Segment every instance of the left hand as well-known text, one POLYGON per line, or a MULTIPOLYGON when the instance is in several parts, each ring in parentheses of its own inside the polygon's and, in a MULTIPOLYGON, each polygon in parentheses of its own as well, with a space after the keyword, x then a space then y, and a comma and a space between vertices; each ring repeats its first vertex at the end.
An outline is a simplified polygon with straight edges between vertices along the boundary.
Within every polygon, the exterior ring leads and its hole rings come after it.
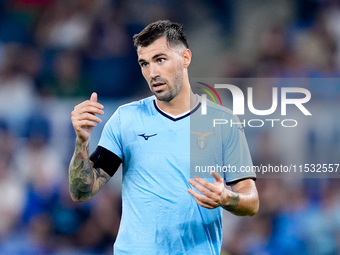
POLYGON ((193 181, 191 178, 188 182, 202 194, 200 194, 189 188, 188 191, 194 198, 197 203, 201 206, 210 209, 216 208, 220 206, 224 207, 228 205, 231 198, 234 192, 229 190, 225 187, 223 178, 216 172, 211 173, 215 179, 213 183, 211 183, 203 179, 195 176, 193 181))

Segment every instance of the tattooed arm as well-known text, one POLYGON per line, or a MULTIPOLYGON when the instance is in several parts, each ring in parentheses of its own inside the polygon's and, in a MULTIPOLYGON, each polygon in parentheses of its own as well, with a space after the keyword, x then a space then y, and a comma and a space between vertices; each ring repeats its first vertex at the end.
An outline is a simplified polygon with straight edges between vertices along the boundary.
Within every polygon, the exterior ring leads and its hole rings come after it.
POLYGON ((93 197, 110 178, 108 174, 100 168, 94 168, 93 164, 89 158, 89 141, 93 128, 102 121, 95 115, 98 114, 102 115, 104 113, 102 110, 103 106, 97 102, 97 93, 92 93, 90 100, 85 101, 75 107, 71 118, 73 126, 77 136, 75 150, 69 168, 69 188, 72 200, 80 202, 87 201, 93 197))
POLYGON ((69 188, 72 199, 75 201, 81 202, 90 200, 109 180, 111 178, 102 168, 93 168, 93 162, 89 160, 88 144, 84 143, 83 144, 77 140, 76 142, 75 151, 70 164, 69 171, 69 188))

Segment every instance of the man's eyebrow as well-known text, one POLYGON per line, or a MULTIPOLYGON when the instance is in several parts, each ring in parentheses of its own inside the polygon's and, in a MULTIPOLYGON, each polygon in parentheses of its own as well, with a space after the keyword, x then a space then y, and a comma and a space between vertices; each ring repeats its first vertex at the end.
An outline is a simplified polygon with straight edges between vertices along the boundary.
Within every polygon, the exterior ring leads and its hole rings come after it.
MULTIPOLYGON (((156 59, 163 56, 168 56, 164 53, 160 53, 155 55, 152 57, 152 59, 156 59)), ((140 59, 139 58, 138 63, 146 62, 144 59, 140 59)))
POLYGON ((143 59, 139 59, 138 62, 139 63, 145 62, 145 60, 143 59))
POLYGON ((158 53, 160 54, 156 54, 156 55, 151 58, 154 59, 164 56, 166 56, 166 54, 165 53, 158 53))

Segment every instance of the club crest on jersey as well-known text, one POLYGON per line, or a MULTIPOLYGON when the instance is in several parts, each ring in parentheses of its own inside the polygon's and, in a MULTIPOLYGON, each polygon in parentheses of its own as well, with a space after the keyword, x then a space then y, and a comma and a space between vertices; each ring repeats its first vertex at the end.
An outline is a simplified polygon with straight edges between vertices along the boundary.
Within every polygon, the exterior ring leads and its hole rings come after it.
POLYGON ((207 144, 207 140, 206 136, 207 137, 214 134, 213 132, 207 132, 202 134, 201 132, 193 131, 191 131, 191 133, 196 135, 197 137, 197 145, 202 151, 205 147, 206 148, 207 144))

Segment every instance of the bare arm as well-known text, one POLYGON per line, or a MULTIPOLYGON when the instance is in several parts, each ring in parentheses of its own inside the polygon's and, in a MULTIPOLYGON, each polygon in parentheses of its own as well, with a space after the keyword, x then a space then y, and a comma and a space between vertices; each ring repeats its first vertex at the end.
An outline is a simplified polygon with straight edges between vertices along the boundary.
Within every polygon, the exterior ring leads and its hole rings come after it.
POLYGON ((226 197, 224 201, 226 205, 223 205, 223 208, 238 216, 251 216, 255 214, 259 209, 259 202, 258 193, 255 184, 254 180, 250 179, 245 180, 241 181, 232 186, 232 191, 225 194, 226 197))
POLYGON ((69 188, 71 197, 74 201, 81 202, 90 200, 109 180, 110 176, 105 171, 100 168, 94 168, 93 165, 89 158, 89 142, 92 131, 96 124, 102 121, 94 114, 104 114, 102 110, 103 106, 97 102, 97 94, 93 93, 90 100, 88 100, 76 106, 72 114, 72 123, 77 136, 75 150, 69 166, 69 188))
POLYGON ((198 193, 191 189, 187 190, 194 198, 197 203, 201 206, 210 209, 216 208, 220 206, 234 214, 240 216, 252 216, 258 211, 259 207, 259 200, 257 191, 254 180, 249 179, 241 181, 236 184, 232 186, 232 190, 230 190, 225 187, 224 180, 217 173, 213 172, 212 174, 215 179, 214 183, 211 183, 201 178, 193 178, 196 180, 189 180, 189 183, 198 190, 201 194, 198 193))

